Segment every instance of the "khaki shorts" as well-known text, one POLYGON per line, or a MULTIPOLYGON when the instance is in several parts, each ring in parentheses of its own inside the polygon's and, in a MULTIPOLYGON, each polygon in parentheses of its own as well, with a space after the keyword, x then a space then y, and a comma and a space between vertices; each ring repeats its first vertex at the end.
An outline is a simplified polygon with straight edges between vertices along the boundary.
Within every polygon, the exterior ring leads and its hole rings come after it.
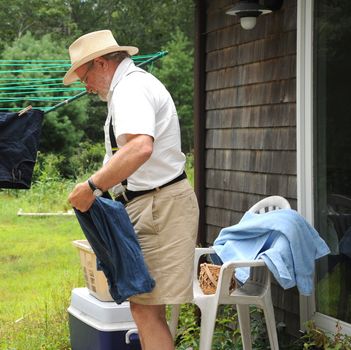
POLYGON ((197 235, 199 210, 195 194, 187 179, 181 181, 135 199, 128 204, 126 209, 135 228, 144 256, 145 262, 151 275, 156 280, 156 285, 152 292, 141 294, 131 297, 130 301, 139 304, 151 305, 172 304, 179 304, 189 302, 193 300, 192 283, 194 253, 197 235))

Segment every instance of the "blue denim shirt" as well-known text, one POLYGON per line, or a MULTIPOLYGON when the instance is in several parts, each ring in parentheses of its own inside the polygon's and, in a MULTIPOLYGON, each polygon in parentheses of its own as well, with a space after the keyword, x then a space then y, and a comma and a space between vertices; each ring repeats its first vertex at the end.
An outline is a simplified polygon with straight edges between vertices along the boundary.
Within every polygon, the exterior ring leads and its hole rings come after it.
POLYGON ((0 188, 6 188, 29 189, 31 185, 33 171, 36 159, 41 134, 43 115, 43 111, 33 109, 20 116, 16 113, 0 113, 0 188))
MULTIPOLYGON (((263 259, 279 284, 285 289, 297 286, 299 291, 303 295, 311 295, 313 288, 313 279, 316 260, 330 253, 330 249, 314 228, 297 211, 290 209, 281 209, 259 214, 247 212, 238 224, 222 229, 214 242, 213 247, 223 262, 243 260, 263 259)), ((250 274, 247 268, 237 268, 235 275, 238 280, 244 283, 250 274)))
POLYGON ((108 281, 110 294, 115 301, 120 304, 131 296, 152 291, 156 283, 149 274, 142 253, 137 237, 128 215, 123 205, 119 202, 104 198, 97 198, 93 204, 89 211, 83 213, 75 209, 76 216, 87 239, 91 246, 108 281))

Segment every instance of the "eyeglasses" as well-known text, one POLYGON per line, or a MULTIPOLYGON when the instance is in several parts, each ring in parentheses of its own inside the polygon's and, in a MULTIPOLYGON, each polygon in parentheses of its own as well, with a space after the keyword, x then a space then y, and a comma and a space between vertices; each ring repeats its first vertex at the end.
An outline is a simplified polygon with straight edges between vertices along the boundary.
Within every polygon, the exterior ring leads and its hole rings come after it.
POLYGON ((94 64, 94 60, 93 60, 89 62, 87 69, 85 73, 80 80, 82 83, 86 85, 87 83, 87 76, 89 72, 92 68, 94 64))

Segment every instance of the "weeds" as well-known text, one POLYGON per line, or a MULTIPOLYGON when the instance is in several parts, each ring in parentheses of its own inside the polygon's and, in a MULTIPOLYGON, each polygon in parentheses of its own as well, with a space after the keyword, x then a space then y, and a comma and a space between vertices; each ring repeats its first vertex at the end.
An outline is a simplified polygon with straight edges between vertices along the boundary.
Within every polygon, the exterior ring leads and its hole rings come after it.
POLYGON ((68 283, 63 284, 61 290, 52 291, 50 296, 44 299, 38 299, 33 302, 28 312, 17 320, 5 322, 2 326, 0 332, 0 350, 25 350, 29 349, 38 350, 54 350, 52 349, 66 350, 70 349, 67 311, 72 284, 68 283))
POLYGON ((351 350, 351 337, 341 333, 341 328, 338 322, 336 325, 336 330, 334 334, 322 330, 316 327, 314 321, 309 321, 306 325, 306 334, 301 337, 298 342, 303 349, 314 350, 351 350))
MULTIPOLYGON (((230 305, 226 306, 221 305, 218 311, 214 334, 213 335, 212 350, 242 350, 242 344, 237 315, 234 307, 230 305)), ((182 306, 180 315, 178 331, 176 342, 177 350, 184 350, 191 348, 195 350, 199 349, 200 326, 199 325, 199 311, 195 305, 191 304, 187 304, 182 306)), ((257 350, 269 349, 269 345, 266 332, 266 328, 264 324, 263 315, 261 309, 252 308, 251 312, 252 328, 252 334, 253 348, 257 350)))

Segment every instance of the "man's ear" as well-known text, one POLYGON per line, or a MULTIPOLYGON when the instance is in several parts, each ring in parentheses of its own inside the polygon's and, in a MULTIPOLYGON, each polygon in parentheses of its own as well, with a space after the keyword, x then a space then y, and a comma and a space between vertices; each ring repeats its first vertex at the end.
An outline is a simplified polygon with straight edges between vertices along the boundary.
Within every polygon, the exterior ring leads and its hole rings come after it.
POLYGON ((94 59, 94 64, 95 64, 101 68, 105 71, 107 70, 109 65, 109 61, 105 59, 102 57, 98 57, 94 59))

